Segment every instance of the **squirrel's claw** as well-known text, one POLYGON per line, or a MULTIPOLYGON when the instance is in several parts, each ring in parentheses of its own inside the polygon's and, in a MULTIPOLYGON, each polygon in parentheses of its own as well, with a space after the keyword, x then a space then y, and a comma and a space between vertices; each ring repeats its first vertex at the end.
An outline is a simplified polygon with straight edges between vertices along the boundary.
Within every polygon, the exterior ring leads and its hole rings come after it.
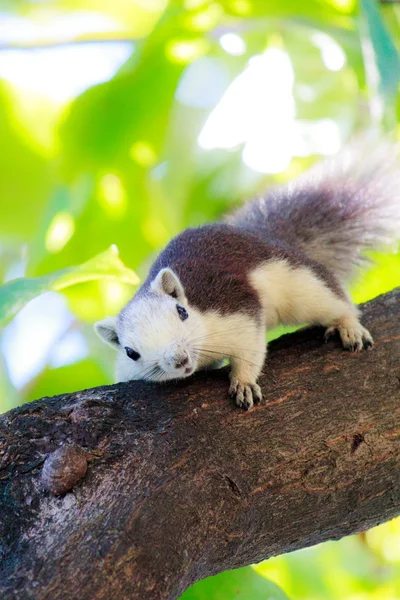
POLYGON ((357 353, 361 352, 364 348, 370 350, 373 346, 373 339, 369 331, 365 328, 356 320, 355 323, 350 326, 343 326, 339 325, 335 327, 329 327, 325 333, 325 341, 328 341, 328 338, 336 332, 334 331, 338 331, 344 348, 357 353))
POLYGON ((331 337, 335 334, 336 330, 336 328, 334 327, 328 327, 330 328, 326 329, 324 336, 325 343, 327 343, 330 337, 331 337))
POLYGON ((234 398, 237 406, 242 408, 248 410, 253 407, 254 404, 257 404, 262 401, 262 394, 260 386, 256 383, 252 383, 244 384, 239 381, 235 379, 231 379, 231 384, 229 390, 229 395, 234 398))

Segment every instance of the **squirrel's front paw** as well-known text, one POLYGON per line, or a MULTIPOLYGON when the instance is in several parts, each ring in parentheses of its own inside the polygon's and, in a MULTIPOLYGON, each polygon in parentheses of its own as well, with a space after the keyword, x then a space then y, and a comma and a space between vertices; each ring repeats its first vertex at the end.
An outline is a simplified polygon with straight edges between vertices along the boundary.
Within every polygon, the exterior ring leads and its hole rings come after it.
POLYGON ((236 378, 231 377, 231 381, 229 391, 229 395, 234 398, 237 405, 238 406, 248 410, 253 407, 254 404, 261 402, 262 398, 262 394, 260 386, 256 383, 244 383, 236 378))

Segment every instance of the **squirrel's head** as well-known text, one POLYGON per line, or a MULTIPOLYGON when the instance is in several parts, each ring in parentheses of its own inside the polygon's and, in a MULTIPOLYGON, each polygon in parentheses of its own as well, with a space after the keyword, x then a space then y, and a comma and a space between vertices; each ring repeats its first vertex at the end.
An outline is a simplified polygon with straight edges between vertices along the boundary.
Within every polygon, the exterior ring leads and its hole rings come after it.
POLYGON ((150 285, 149 291, 136 296, 125 306, 117 317, 109 317, 95 324, 95 330, 102 339, 118 350, 116 375, 118 381, 138 380, 163 381, 188 377, 196 370, 198 363, 198 355, 193 345, 194 340, 205 335, 203 320, 199 311, 189 306, 183 287, 177 275, 170 268, 163 268, 157 275, 150 285))

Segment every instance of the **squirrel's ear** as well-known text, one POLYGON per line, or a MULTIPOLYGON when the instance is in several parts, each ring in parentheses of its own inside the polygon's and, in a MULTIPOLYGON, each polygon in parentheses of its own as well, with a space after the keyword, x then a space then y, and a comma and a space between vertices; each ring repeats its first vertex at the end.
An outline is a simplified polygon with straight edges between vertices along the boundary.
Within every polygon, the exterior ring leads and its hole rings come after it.
POLYGON ((185 294, 184 289, 177 275, 169 268, 162 268, 159 272, 153 281, 152 281, 150 286, 152 291, 159 294, 166 294, 171 296, 176 299, 181 300, 185 299, 185 294))
POLYGON ((113 347, 117 349, 120 347, 119 341, 117 333, 117 317, 106 317, 104 320, 96 322, 94 325, 94 329, 101 339, 113 347))

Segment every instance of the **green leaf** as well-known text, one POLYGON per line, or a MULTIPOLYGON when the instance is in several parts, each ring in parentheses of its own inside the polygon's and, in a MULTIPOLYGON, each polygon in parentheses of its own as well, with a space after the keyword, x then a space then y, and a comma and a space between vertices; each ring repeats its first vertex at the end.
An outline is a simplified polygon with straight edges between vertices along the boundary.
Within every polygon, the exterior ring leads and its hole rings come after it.
MULTIPOLYGON (((393 41, 382 19, 380 11, 376 0, 361 0, 360 5, 362 14, 366 21, 369 34, 369 38, 373 48, 380 79, 380 90, 383 95, 387 97, 392 97, 397 94, 398 86, 400 79, 400 59, 393 41)), ((366 67, 368 70, 368 63, 366 67)))
POLYGON ((72 104, 68 115, 60 130, 61 139, 63 146, 63 165, 68 173, 81 172, 86 169, 111 168, 115 166, 128 165, 131 170, 137 162, 134 143, 147 147, 155 163, 161 152, 177 85, 186 64, 195 58, 197 54, 205 52, 207 45, 204 39, 187 30, 184 25, 182 11, 170 8, 145 40, 136 44, 133 55, 110 81, 93 86, 78 97, 72 104))
POLYGON ((109 249, 79 266, 71 267, 37 278, 19 278, 6 283, 0 287, 0 323, 4 323, 10 319, 28 302, 39 295, 50 290, 60 291, 70 286, 83 282, 105 278, 115 278, 126 283, 136 285, 139 281, 137 275, 123 264, 119 257, 117 246, 111 246, 109 249))
POLYGON ((251 567, 246 567, 232 571, 227 571, 216 576, 205 579, 197 583, 186 591, 179 600, 288 600, 286 594, 274 583, 260 575, 251 567))

